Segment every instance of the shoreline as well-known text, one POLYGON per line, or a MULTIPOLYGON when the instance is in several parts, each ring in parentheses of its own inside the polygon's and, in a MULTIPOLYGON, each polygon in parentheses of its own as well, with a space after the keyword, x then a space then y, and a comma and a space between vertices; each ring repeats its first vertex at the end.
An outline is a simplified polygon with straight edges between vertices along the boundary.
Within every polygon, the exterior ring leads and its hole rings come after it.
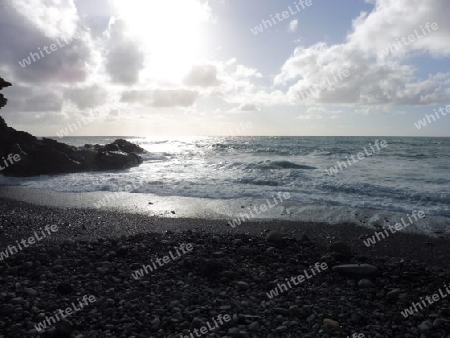
POLYGON ((450 257, 449 235, 441 234, 437 237, 432 237, 422 234, 398 232, 378 241, 369 247, 363 242, 369 238, 373 238, 376 229, 371 229, 355 224, 345 222, 337 224, 332 224, 321 222, 303 222, 283 220, 259 221, 248 221, 232 228, 227 220, 200 218, 165 217, 152 216, 116 210, 97 210, 67 207, 63 208, 35 205, 25 202, 8 199, 0 198, 0 222, 1 226, 0 241, 2 245, 14 244, 16 240, 30 237, 39 227, 43 227, 49 224, 56 224, 59 230, 47 239, 52 242, 70 242, 85 241, 92 242, 101 239, 115 239, 147 233, 164 233, 168 231, 176 233, 190 231, 201 233, 207 233, 213 236, 217 234, 233 237, 242 234, 253 236, 263 236, 270 231, 279 231, 299 240, 305 235, 315 242, 324 247, 335 241, 341 241, 347 243, 356 253, 370 257, 387 257, 408 259, 439 267, 448 268, 446 257, 450 257), (34 224, 22 221, 24 218, 31 220, 34 224))
MULTIPOLYGON (((92 192, 62 192, 26 187, 28 186, 0 185, 0 198, 26 202, 35 205, 62 208, 76 208, 96 211, 121 212, 145 215, 149 217, 158 217, 174 219, 180 218, 225 221, 238 226, 242 222, 273 222, 323 223, 332 226, 350 223, 373 231, 381 231, 402 222, 411 214, 422 211, 419 207, 415 210, 401 211, 354 207, 343 205, 328 205, 300 202, 289 199, 279 200, 276 206, 267 205, 267 199, 260 199, 249 197, 245 197, 233 199, 222 199, 148 194, 140 193, 100 191, 92 192), (265 211, 256 214, 251 211, 265 205, 265 211)), ((421 234, 431 237, 437 237, 450 236, 450 217, 436 215, 425 213, 426 217, 417 221, 408 222, 409 226, 403 228, 404 233, 421 234)))

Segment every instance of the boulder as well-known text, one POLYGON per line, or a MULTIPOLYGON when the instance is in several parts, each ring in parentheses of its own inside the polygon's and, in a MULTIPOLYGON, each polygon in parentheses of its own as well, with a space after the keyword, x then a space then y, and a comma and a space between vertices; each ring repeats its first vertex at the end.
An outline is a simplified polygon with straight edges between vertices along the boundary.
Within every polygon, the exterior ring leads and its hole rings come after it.
POLYGON ((119 149, 117 150, 127 153, 131 153, 142 154, 146 151, 137 145, 129 142, 123 139, 117 139, 111 144, 114 145, 119 149))

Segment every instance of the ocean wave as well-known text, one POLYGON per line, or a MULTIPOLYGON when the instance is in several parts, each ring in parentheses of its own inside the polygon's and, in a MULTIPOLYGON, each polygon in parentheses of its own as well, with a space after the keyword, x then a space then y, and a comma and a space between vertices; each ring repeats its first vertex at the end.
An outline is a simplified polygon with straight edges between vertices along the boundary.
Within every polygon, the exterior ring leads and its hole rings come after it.
POLYGON ((312 153, 313 156, 331 156, 332 154, 332 152, 328 151, 318 150, 314 150, 312 153))
POLYGON ((140 154, 140 155, 144 161, 165 161, 169 160, 168 156, 170 156, 170 154, 166 153, 147 153, 143 154, 140 154))
POLYGON ((302 170, 300 169, 309 170, 316 169, 318 168, 306 165, 302 165, 298 164, 288 161, 274 161, 266 160, 268 161, 260 162, 256 163, 247 165, 247 169, 258 169, 267 170, 274 169, 272 170, 289 169, 295 169, 302 170))
POLYGON ((420 204, 427 203, 445 204, 450 205, 450 193, 434 192, 421 192, 413 191, 397 188, 368 184, 346 184, 339 181, 335 184, 326 183, 321 185, 322 189, 336 193, 355 194, 366 197, 385 198, 389 198, 393 200, 400 201, 420 202, 420 204))
POLYGON ((256 180, 245 178, 241 179, 239 179, 238 182, 242 184, 247 184, 261 186, 278 186, 281 184, 277 181, 269 180, 256 180))

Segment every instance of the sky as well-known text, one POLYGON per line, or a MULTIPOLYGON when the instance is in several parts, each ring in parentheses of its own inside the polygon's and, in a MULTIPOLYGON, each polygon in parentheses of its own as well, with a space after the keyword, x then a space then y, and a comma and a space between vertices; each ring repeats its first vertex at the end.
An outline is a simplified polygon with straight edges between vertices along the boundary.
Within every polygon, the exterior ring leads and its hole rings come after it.
POLYGON ((226 135, 247 136, 450 136, 450 1, 443 0, 163 0, 0 0, 0 76, 14 85, 2 91, 9 101, 1 113, 9 125, 37 136, 54 136, 72 124, 67 136, 145 136, 226 135), (427 125, 416 125, 428 115, 427 125))

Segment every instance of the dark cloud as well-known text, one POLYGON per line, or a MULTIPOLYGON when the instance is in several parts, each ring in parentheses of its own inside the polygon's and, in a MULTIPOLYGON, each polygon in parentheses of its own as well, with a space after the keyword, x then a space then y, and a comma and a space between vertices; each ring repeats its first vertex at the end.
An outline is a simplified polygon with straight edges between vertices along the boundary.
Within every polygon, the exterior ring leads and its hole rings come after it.
POLYGON ((90 51, 82 39, 75 39, 66 44, 62 38, 51 38, 47 36, 29 19, 15 10, 7 0, 0 3, 0 46, 0 66, 6 66, 10 72, 15 76, 13 80, 19 80, 29 82, 74 82, 83 81, 86 77, 86 65, 90 59, 90 51), (57 48, 54 52, 49 49, 52 44, 56 44, 57 48), (29 66, 22 62, 24 59, 28 60, 29 66), (50 53, 43 51, 46 45, 50 53), (34 53, 34 61, 30 54, 34 53), (20 61, 25 67, 19 64, 20 61))
POLYGON ((120 20, 116 20, 110 27, 111 33, 108 49, 107 57, 106 68, 113 82, 124 84, 133 84, 139 81, 139 73, 144 67, 144 61, 145 57, 143 51, 140 49, 138 44, 124 34, 125 26, 124 22, 120 20))
POLYGON ((106 90, 96 85, 83 88, 67 89, 64 94, 64 98, 71 101, 73 103, 80 109, 92 108, 98 106, 103 105, 107 99, 108 93, 106 90))
POLYGON ((61 112, 63 101, 62 96, 57 92, 46 90, 45 92, 41 90, 37 91, 30 87, 14 86, 10 92, 8 92, 8 105, 4 108, 5 112, 61 112))

